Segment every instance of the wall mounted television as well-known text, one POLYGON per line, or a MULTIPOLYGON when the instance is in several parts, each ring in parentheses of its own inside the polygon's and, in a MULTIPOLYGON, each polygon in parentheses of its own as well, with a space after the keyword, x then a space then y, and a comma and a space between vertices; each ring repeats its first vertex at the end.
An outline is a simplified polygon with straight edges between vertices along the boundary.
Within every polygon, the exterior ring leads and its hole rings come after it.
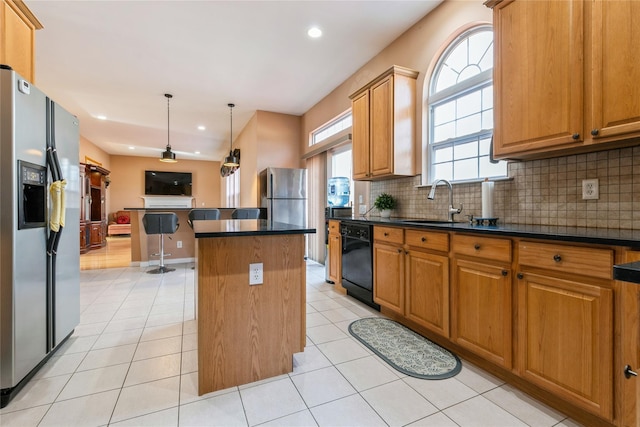
POLYGON ((179 172, 151 171, 147 170, 145 173, 145 195, 165 195, 188 196, 192 196, 192 173, 188 172, 179 172))

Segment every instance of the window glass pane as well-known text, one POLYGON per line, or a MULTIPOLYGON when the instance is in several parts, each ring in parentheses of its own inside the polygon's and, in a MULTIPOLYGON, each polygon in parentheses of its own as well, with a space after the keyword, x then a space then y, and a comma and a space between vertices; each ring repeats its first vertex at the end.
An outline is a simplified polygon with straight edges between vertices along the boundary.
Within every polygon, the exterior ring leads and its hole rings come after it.
MULTIPOLYGON (((474 34, 469 37, 469 62, 475 64, 479 64, 488 56, 492 58, 492 53, 493 33, 488 31, 482 31, 474 34)), ((491 66, 488 68, 492 68, 493 64, 491 61, 491 66)), ((483 67, 482 70, 489 69, 483 67)))
POLYGON ((493 164, 489 162, 489 157, 485 156, 480 158, 480 166, 479 177, 490 177, 507 176, 507 162, 503 161, 493 164))
POLYGON ((450 122, 454 120, 456 116, 455 101, 451 101, 434 107, 433 111, 434 121, 434 125, 437 126, 447 122, 450 122))
POLYGON ((443 163, 435 165, 434 166, 434 177, 442 179, 453 180, 452 169, 453 164, 450 162, 447 163, 443 163))
POLYGON ((454 149, 454 159, 458 160, 473 157, 478 157, 478 144, 476 140, 472 142, 456 145, 454 149))
POLYGON ((489 109, 491 110, 484 111, 482 114, 482 124, 481 128, 486 130, 493 129, 493 109, 489 109))
POLYGON ((321 128, 314 132, 312 134, 310 145, 313 145, 323 141, 340 132, 352 126, 352 115, 353 114, 349 113, 336 119, 332 122, 330 122, 321 128))
POLYGON ((478 179, 487 176, 494 177, 507 176, 507 162, 501 161, 493 165, 489 161, 491 134, 494 126, 493 115, 493 88, 491 71, 493 67, 493 32, 488 26, 480 26, 470 30, 454 41, 437 64, 432 77, 429 96, 431 104, 427 106, 430 110, 429 122, 430 130, 429 179, 443 178, 457 180, 478 179))
POLYGON ((453 147, 449 146, 448 147, 444 147, 435 149, 433 153, 434 154, 433 163, 440 163, 452 160, 453 158, 453 147))
POLYGON ((480 91, 476 91, 457 99, 456 103, 457 107, 457 117, 463 117, 468 116, 472 114, 480 112, 482 109, 482 100, 480 91))
POLYGON ((435 93, 453 85, 457 82, 458 74, 454 72, 447 66, 443 66, 438 74, 438 78, 437 83, 435 89, 435 93))
POLYGON ((482 129, 481 122, 481 114, 475 114, 468 117, 462 118, 457 121, 456 130, 456 136, 459 137, 472 134, 478 132, 482 129))
POLYGON ((454 161, 454 180, 462 180, 473 179, 478 177, 478 161, 476 157, 472 159, 454 161))
POLYGON ((486 138, 481 140, 480 139, 479 148, 479 155, 487 155, 489 154, 491 138, 486 138))
POLYGON ((445 124, 434 128, 434 142, 440 142, 455 137, 455 122, 445 124))

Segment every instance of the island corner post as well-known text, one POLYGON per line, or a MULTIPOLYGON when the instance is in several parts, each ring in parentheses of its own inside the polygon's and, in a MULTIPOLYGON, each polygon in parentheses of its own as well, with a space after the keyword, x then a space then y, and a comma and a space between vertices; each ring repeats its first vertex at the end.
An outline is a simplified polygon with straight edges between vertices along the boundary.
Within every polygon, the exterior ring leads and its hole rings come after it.
POLYGON ((198 389, 199 395, 288 373, 293 371, 293 354, 304 351, 306 340, 306 288, 305 239, 304 234, 269 234, 198 238, 196 263, 197 277, 198 371, 198 389), (249 267, 251 263, 263 263, 263 283, 259 285, 249 285, 249 267))

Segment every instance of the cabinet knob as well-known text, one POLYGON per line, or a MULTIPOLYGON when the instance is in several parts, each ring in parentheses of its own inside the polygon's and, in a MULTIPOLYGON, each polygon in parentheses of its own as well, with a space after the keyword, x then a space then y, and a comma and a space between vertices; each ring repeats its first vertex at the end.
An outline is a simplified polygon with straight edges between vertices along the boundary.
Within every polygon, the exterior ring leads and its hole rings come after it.
POLYGON ((508 271, 505 269, 504 268, 501 272, 502 276, 506 276, 508 275, 508 271))
POLYGON ((426 242, 427 240, 427 238, 426 237, 422 237, 421 240, 422 242, 426 242))
POLYGON ((517 278, 521 280, 522 278, 523 280, 524 276, 522 273, 518 273, 517 276, 517 278))
POLYGON ((405 251, 405 254, 408 255, 409 253, 409 251, 405 251))
POLYGON ((383 235, 386 237, 388 237, 389 234, 386 232, 385 231, 383 235))
POLYGON ((599 130, 597 129, 592 129, 591 131, 591 135, 593 136, 597 136, 599 134, 599 130))
POLYGON ((402 249, 397 249, 397 251, 400 255, 403 251, 402 249))
POLYGON ((638 375, 639 374, 631 369, 633 368, 629 365, 626 365, 623 372, 624 372, 625 377, 628 379, 632 376, 637 377, 638 375))
POLYGON ((579 140, 580 138, 580 134, 578 133, 574 133, 572 136, 573 139, 575 140, 579 140))
POLYGON ((479 246, 481 245, 476 243, 474 246, 475 251, 476 250, 479 250, 481 246, 479 246))
POLYGON ((558 262, 562 261, 562 257, 558 254, 557 254, 553 256, 553 260, 556 262, 558 262))

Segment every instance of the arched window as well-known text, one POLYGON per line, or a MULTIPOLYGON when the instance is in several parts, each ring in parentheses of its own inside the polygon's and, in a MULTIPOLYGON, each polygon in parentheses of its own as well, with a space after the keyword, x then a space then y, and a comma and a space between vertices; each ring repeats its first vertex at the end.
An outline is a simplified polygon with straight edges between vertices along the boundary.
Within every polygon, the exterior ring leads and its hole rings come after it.
POLYGON ((429 119, 429 137, 428 152, 430 182, 437 178, 442 178, 454 181, 476 180, 481 178, 506 176, 507 172, 506 162, 490 162, 490 146, 493 129, 493 32, 490 26, 483 25, 468 30, 455 39, 442 55, 434 70, 429 87, 428 105, 429 119))

